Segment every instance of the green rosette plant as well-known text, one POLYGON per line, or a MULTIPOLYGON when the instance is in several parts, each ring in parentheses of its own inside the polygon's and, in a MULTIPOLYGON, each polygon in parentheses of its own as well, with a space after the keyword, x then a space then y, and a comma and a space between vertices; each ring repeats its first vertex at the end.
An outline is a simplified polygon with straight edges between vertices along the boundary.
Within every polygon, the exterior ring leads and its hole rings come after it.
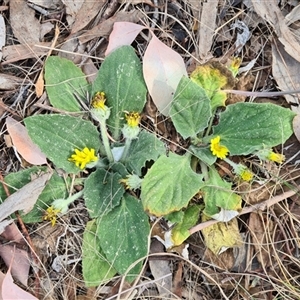
MULTIPOLYGON (((34 211, 25 217, 29 221, 49 221, 54 226, 61 215, 67 213, 69 204, 82 197, 90 217, 83 236, 82 253, 82 266, 86 286, 96 286, 118 274, 125 275, 127 281, 132 282, 142 270, 143 259, 147 256, 150 230, 149 215, 166 218, 173 226, 170 232, 170 245, 182 244, 190 235, 189 229, 198 223, 200 216, 203 221, 214 218, 222 222, 231 222, 226 232, 233 232, 230 244, 212 244, 209 237, 210 231, 204 234, 208 247, 218 254, 225 247, 230 247, 240 243, 235 217, 241 208, 242 198, 232 191, 232 183, 220 177, 215 164, 217 159, 226 160, 239 180, 251 181, 256 179, 255 174, 246 165, 237 164, 229 158, 233 155, 255 155, 264 160, 270 160, 280 163, 284 160, 283 156, 272 151, 272 147, 284 143, 292 133, 292 120, 295 114, 287 109, 271 104, 239 103, 224 107, 227 95, 222 89, 228 85, 228 73, 219 71, 212 66, 203 66, 188 77, 182 77, 174 94, 170 109, 170 118, 177 133, 190 143, 184 154, 167 152, 164 142, 154 134, 140 128, 141 114, 146 102, 147 91, 143 76, 141 64, 132 47, 122 46, 113 51, 104 60, 93 83, 89 85, 80 69, 68 60, 57 57, 49 57, 45 64, 46 89, 51 105, 66 113, 38 115, 26 118, 24 122, 31 138, 41 149, 57 170, 61 169, 68 175, 76 176, 78 184, 84 185, 81 191, 66 198, 66 188, 58 175, 52 177, 34 211)), ((218 232, 214 230, 216 241, 218 232)), ((17 173, 15 178, 23 175, 17 173)))

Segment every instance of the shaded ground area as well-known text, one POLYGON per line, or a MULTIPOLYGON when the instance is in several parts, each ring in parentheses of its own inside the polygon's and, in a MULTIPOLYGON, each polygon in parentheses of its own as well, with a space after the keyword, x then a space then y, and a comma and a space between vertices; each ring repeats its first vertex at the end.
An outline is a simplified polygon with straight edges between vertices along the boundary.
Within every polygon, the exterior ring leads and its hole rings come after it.
MULTIPOLYGON (((226 104, 241 102, 271 103, 289 108, 298 113, 299 93, 292 92, 300 88, 300 5, 295 1, 270 1, 263 3, 259 1, 173 1, 165 2, 145 0, 125 1, 37 1, 1 1, 0 44, 2 51, 0 82, 0 169, 3 177, 29 167, 28 163, 17 156, 9 140, 5 122, 8 115, 21 122, 27 116, 58 112, 50 106, 42 81, 44 63, 47 56, 53 55, 68 58, 81 67, 89 81, 93 80, 104 58, 109 36, 115 22, 132 22, 152 28, 159 39, 182 56, 189 74, 200 64, 216 62, 226 66, 235 56, 241 58, 241 68, 233 89, 254 92, 248 95, 230 94, 226 104), (286 95, 271 96, 263 92, 272 92, 285 91, 286 95)), ((295 123, 295 134, 283 145, 275 150, 287 156, 284 164, 268 163, 262 166, 258 158, 246 157, 245 163, 261 174, 261 181, 236 185, 236 192, 242 195, 244 203, 254 208, 238 218, 239 229, 243 238, 243 244, 216 256, 205 245, 200 230, 193 234, 180 249, 169 252, 155 238, 151 239, 150 255, 139 281, 130 286, 118 277, 97 287, 85 287, 82 275, 82 236, 89 216, 82 200, 75 201, 67 215, 62 216, 54 227, 48 222, 25 224, 36 252, 36 258, 29 249, 31 245, 23 244, 5 235, 1 235, 0 262, 1 272, 7 273, 9 263, 3 254, 16 246, 18 260, 23 249, 30 257, 30 266, 28 287, 26 283, 28 270, 22 270, 17 278, 18 285, 41 299, 268 299, 300 299, 299 268, 299 232, 300 202, 298 194, 299 178, 299 124, 295 123), (40 270, 38 274, 33 268, 37 265, 40 270), (12 248, 1 247, 10 244, 12 248), (254 206, 261 202, 263 206, 254 206)), ((149 96, 144 112, 143 126, 160 137, 171 152, 182 153, 189 143, 177 135, 170 121, 159 113, 149 96)), ((144 29, 131 44, 142 59, 151 35, 144 29)), ((223 160, 217 164, 219 174, 229 178, 233 176, 228 165, 223 160)), ((154 229, 159 232, 168 230, 162 220, 154 229)), ((27 232, 17 223, 23 235, 27 232)))

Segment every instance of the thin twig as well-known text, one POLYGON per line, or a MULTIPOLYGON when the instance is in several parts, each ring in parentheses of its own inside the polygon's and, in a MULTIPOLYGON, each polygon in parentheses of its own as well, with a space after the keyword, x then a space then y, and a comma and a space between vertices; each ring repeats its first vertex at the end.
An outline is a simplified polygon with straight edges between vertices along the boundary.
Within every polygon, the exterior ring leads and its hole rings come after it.
MULTIPOLYGON (((295 190, 291 190, 279 195, 278 195, 272 198, 262 202, 254 205, 250 207, 246 207, 242 209, 238 216, 239 216, 250 213, 257 210, 261 210, 262 211, 277 203, 290 197, 296 194, 298 192, 295 190)), ((200 231, 205 228, 212 225, 217 223, 221 221, 215 220, 209 220, 209 221, 201 223, 193 227, 189 230, 190 234, 200 231)))

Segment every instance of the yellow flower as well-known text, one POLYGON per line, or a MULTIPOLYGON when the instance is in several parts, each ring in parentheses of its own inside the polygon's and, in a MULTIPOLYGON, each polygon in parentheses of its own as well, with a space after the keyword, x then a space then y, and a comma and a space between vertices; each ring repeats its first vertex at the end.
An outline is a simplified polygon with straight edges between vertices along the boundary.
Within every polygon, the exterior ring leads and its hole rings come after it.
POLYGON ((276 162, 281 164, 285 160, 285 156, 281 154, 276 153, 272 151, 271 154, 270 152, 267 158, 268 160, 276 162))
MULTIPOLYGON (((250 181, 252 180, 254 175, 253 174, 245 165, 240 164, 236 164, 233 162, 228 163, 232 166, 233 166, 234 172, 236 174, 243 180, 246 181, 250 181)), ((228 162, 227 158, 226 161, 227 162, 228 162)))
POLYGON ((131 113, 126 113, 125 116, 127 123, 130 127, 137 127, 139 125, 141 118, 140 114, 137 112, 129 112, 131 113))
POLYGON ((84 169, 88 163, 95 162, 99 159, 98 158, 95 154, 95 149, 89 149, 86 147, 81 151, 77 149, 74 150, 75 154, 71 155, 71 156, 68 160, 71 162, 75 163, 75 165, 81 169, 84 169))
POLYGON ((253 178, 253 174, 250 170, 246 169, 242 171, 241 174, 238 175, 245 181, 251 181, 253 178))
POLYGON ((235 57, 231 60, 229 67, 228 68, 232 73, 235 78, 238 73, 239 69, 239 68, 241 64, 241 58, 235 57))
POLYGON ((256 154, 261 160, 267 160, 276 162, 281 164, 285 160, 285 156, 284 155, 273 152, 271 149, 263 149, 254 154, 256 154))
POLYGON ((60 209, 56 209, 52 206, 51 206, 46 209, 45 214, 43 218, 44 221, 48 220, 50 221, 52 226, 54 226, 56 224, 57 216, 60 212, 61 211, 60 209))
POLYGON ((229 151, 227 147, 220 144, 220 136, 216 136, 215 138, 211 139, 210 143, 211 141, 210 149, 213 155, 217 156, 218 158, 223 159, 228 155, 229 151))
POLYGON ((91 104, 93 108, 98 108, 99 110, 99 108, 103 110, 106 110, 107 108, 105 104, 106 100, 106 96, 104 92, 97 92, 94 96, 92 100, 91 104))

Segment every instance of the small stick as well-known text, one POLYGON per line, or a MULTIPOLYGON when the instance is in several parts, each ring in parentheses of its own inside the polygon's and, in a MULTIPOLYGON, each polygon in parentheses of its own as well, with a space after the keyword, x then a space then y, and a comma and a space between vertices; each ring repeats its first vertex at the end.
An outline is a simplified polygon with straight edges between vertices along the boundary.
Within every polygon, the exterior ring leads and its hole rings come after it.
POLYGON ((286 91, 266 92, 253 92, 249 91, 233 90, 221 90, 227 93, 235 94, 244 96, 248 96, 265 97, 276 97, 284 95, 299 94, 300 94, 300 89, 296 90, 286 91))
MULTIPOLYGON (((280 195, 278 195, 270 199, 264 201, 260 203, 254 205, 250 207, 246 207, 242 209, 238 216, 239 216, 253 212, 257 210, 262 210, 262 211, 271 206, 283 200, 296 194, 298 192, 294 190, 290 190, 280 195)), ((197 225, 193 227, 189 230, 190 234, 200 231, 205 228, 212 225, 217 223, 221 221, 215 220, 210 220, 205 222, 204 222, 197 225)))

